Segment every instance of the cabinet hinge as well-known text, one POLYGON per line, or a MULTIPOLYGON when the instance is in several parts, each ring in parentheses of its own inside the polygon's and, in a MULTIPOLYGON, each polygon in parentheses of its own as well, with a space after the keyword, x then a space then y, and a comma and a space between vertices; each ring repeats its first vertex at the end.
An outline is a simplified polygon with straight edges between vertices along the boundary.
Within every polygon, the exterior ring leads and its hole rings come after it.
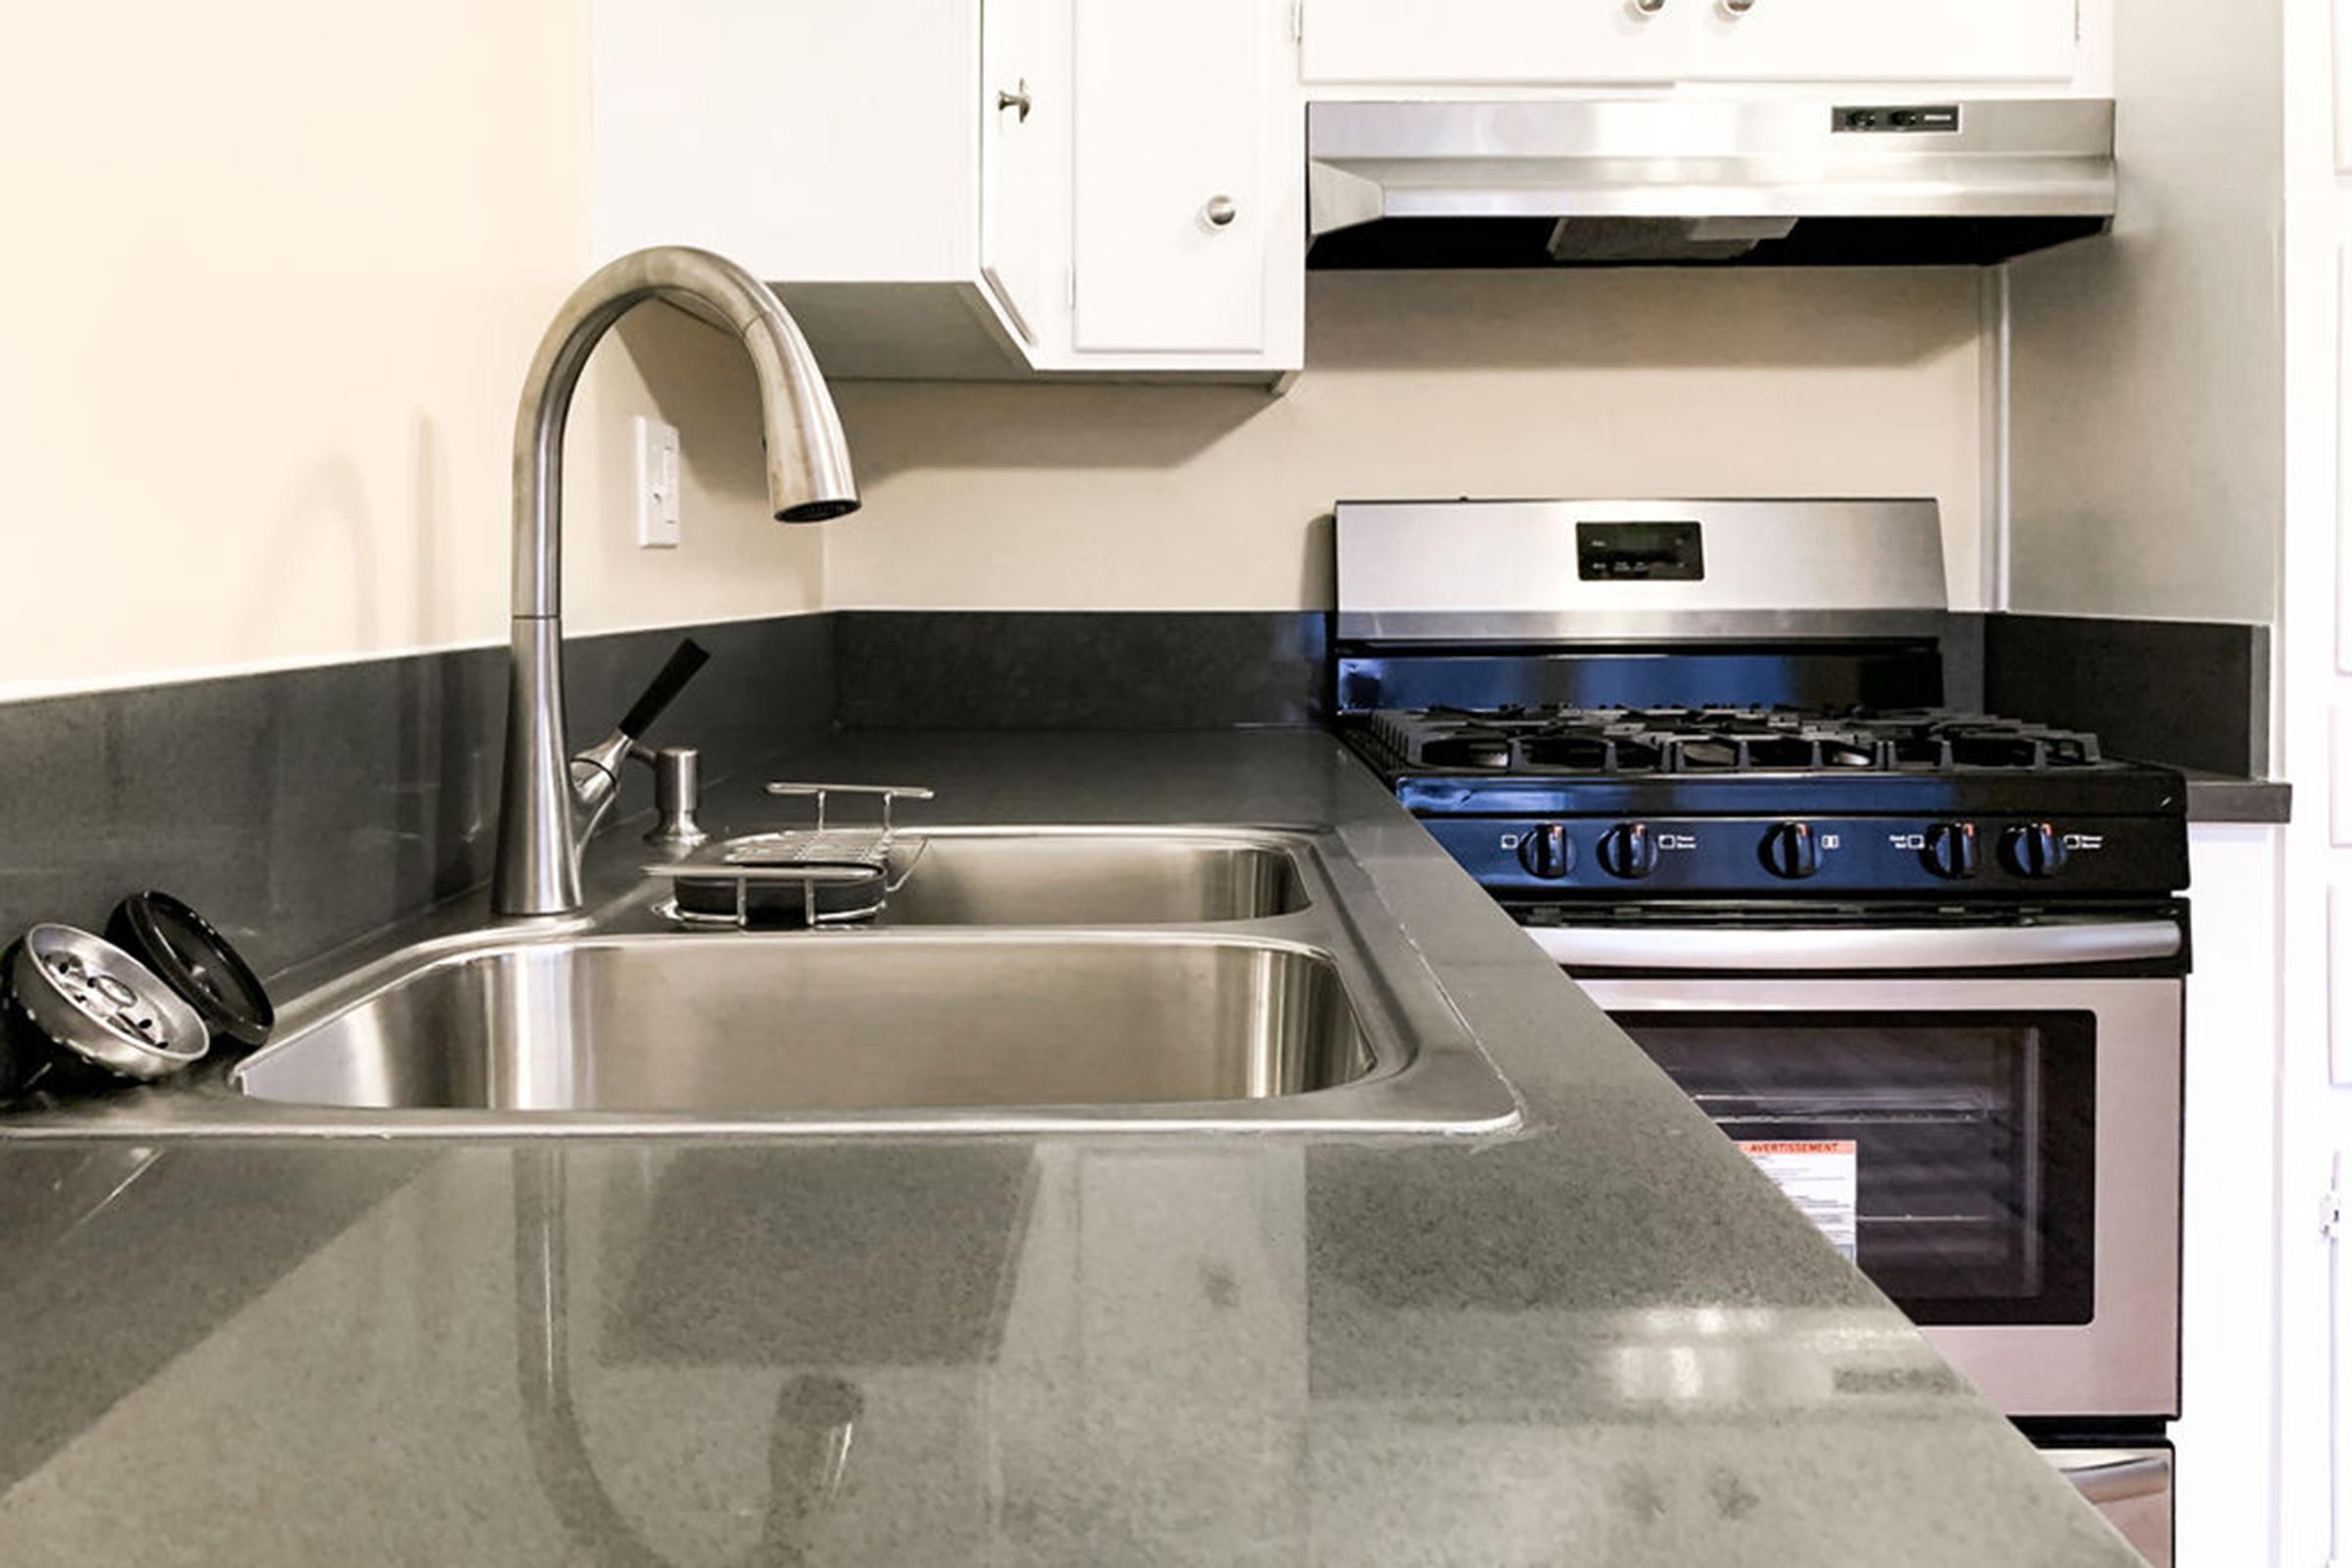
POLYGON ((1075 268, 1071 267, 1065 270, 1065 305, 1074 311, 1078 302, 1075 268))
POLYGON ((2343 1238, 2345 1220, 2341 1191, 2331 1187, 2322 1197, 2320 1204, 2320 1234, 2332 1242, 2343 1238))
POLYGON ((1295 43, 1301 43, 1303 38, 1303 24, 1305 0, 1291 0, 1290 9, 1290 22, 1291 35, 1295 43))

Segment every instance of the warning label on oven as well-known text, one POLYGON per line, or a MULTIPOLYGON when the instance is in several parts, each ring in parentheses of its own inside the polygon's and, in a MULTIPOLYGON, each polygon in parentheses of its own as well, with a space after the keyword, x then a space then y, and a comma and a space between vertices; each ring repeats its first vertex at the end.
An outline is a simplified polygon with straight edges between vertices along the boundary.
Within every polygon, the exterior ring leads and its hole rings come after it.
POLYGON ((1857 1255, 1857 1222, 1858 1152, 1855 1140, 1827 1140, 1823 1141, 1742 1141, 1737 1146, 1774 1182, 1793 1204, 1824 1233, 1850 1262, 1857 1255))

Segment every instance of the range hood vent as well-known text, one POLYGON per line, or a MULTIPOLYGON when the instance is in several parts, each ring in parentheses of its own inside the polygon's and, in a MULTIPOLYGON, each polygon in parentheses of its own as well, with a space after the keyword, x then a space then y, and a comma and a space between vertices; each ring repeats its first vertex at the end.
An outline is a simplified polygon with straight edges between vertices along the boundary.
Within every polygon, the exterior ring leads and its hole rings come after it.
POLYGON ((1658 99, 1559 102, 1317 103, 1308 108, 1310 267, 1327 269, 1668 265, 1986 265, 2108 228, 2116 210, 2114 103, 2104 100, 1993 100, 1907 104, 1658 99))

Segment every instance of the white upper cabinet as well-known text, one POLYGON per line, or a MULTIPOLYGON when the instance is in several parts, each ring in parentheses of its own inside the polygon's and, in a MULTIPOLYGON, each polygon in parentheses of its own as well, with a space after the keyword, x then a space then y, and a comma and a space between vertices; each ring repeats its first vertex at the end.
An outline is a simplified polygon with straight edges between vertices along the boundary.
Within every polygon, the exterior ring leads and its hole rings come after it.
POLYGON ((982 48, 980 254, 984 277, 1025 349, 1035 351, 1068 288, 1068 260, 1060 241, 1060 213, 1065 206, 1072 108, 1066 34, 1054 25, 1054 0, 990 0, 985 8, 982 48))
POLYGON ((594 0, 594 203, 600 259, 652 243, 696 243, 725 252, 776 285, 831 375, 1014 379, 1036 372, 1211 376, 1265 382, 1298 368, 1303 356, 1304 115, 1292 59, 1290 0, 1193 0, 1183 7, 1079 0, 594 0))
POLYGON ((1816 81, 2063 82, 2075 74, 2078 0, 1669 0, 1688 5, 1694 20, 1687 80, 1816 81))
POLYGON ((1075 0, 1074 349, 1080 352, 1256 353, 1266 343, 1266 246, 1290 214, 1269 212, 1265 80, 1281 64, 1267 44, 1265 0, 1190 0, 1184 5, 1137 6, 1133 0, 1075 0))
POLYGON ((1303 366, 1307 99, 1852 94, 2057 96, 2100 92, 2111 0, 593 0, 593 207, 599 259, 656 243, 696 243, 734 257, 778 287, 830 374, 855 377, 1018 378, 1043 373, 1276 381, 1303 366))
POLYGON ((1691 6, 1690 0, 1300 0, 1300 56, 1305 81, 1438 85, 1667 82, 1682 74, 1689 31, 1676 8, 1691 6))
POLYGON ((978 29, 942 25, 941 4, 822 5, 798 0, 593 0, 592 209, 599 259, 653 243, 694 243, 736 257, 772 278, 849 279, 893 267, 920 278, 947 278, 971 270, 975 248, 969 172, 978 122, 970 109, 978 29))
POLYGON ((1299 0, 1301 76, 1311 89, 1411 85, 1432 90, 1600 86, 1631 83, 1736 82, 1774 83, 1900 82, 2063 84, 2079 74, 2082 0, 1299 0))

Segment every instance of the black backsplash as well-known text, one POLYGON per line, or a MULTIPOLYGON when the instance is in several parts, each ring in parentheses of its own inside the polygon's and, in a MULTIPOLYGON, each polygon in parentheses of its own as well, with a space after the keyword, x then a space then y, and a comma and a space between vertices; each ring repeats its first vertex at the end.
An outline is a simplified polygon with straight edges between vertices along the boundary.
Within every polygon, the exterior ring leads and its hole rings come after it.
POLYGON ((1093 728, 1170 729, 1305 725, 1324 716, 1329 616, 1320 612, 838 612, 838 719, 847 728, 1093 728))
POLYGON ((1984 702, 1992 712, 2095 732, 2108 755, 2236 776, 2260 777, 2268 771, 2270 633, 2265 625, 2137 620, 1996 613, 1984 618, 1984 702))
MULTIPOLYGON (((506 652, 473 649, 0 705, 0 941, 42 918, 94 927, 125 891, 163 886, 212 914, 267 973, 312 956, 479 885, 490 874, 504 721, 506 652)), ((684 633, 704 642, 714 661, 661 720, 653 739, 701 747, 708 776, 720 777, 809 732, 843 728, 1217 728, 1312 725, 1328 714, 1329 616, 1319 612, 851 612, 579 638, 565 648, 572 738, 582 745, 604 734, 684 633)), ((2228 774, 2261 774, 2266 759, 2268 634, 2264 627, 1996 615, 1955 617, 1946 638, 1948 699, 1998 712, 2097 731, 2112 754, 2228 774)), ((650 789, 632 768, 625 810, 647 804, 650 789)))
MULTIPOLYGON (((214 917, 265 973, 310 957, 481 883, 489 874, 495 837, 508 663, 504 649, 469 649, 0 705, 0 942, 40 919, 97 927, 120 896, 140 887, 165 887, 214 917)), ((821 615, 578 638, 566 644, 567 699, 574 741, 584 744, 607 732, 682 634, 694 635, 714 661, 658 724, 652 739, 702 747, 708 771, 722 774, 796 733, 828 725, 832 707, 832 623, 821 615)), ((651 799, 646 783, 632 777, 636 805, 651 799)))
MULTIPOLYGON (((209 913, 267 974, 311 957, 480 885, 491 872, 505 719, 507 652, 500 648, 452 651, 0 705, 0 942, 40 919, 97 927, 124 892, 161 886, 209 913)), ((577 638, 566 643, 567 701, 574 744, 602 737, 684 634, 701 640, 714 660, 659 722, 651 739, 700 747, 708 779, 750 764, 799 735, 840 726, 1213 728, 1312 723, 1320 716, 1328 618, 1320 613, 859 612, 809 615, 577 638)), ((629 769, 623 811, 651 804, 642 769, 629 769)))

